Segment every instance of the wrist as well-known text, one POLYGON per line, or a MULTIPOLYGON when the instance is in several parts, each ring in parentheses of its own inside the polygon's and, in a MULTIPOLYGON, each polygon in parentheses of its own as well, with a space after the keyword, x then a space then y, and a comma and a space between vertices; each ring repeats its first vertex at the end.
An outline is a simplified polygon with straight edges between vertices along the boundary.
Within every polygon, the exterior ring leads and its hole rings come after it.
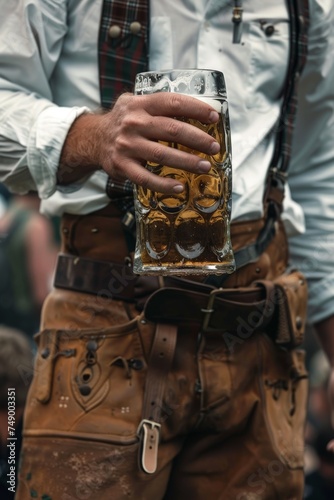
POLYGON ((100 159, 101 153, 98 138, 101 121, 103 119, 102 115, 90 113, 84 113, 75 120, 72 125, 65 140, 61 154, 57 175, 57 180, 58 184, 68 184, 77 181, 95 171, 102 168, 100 159))

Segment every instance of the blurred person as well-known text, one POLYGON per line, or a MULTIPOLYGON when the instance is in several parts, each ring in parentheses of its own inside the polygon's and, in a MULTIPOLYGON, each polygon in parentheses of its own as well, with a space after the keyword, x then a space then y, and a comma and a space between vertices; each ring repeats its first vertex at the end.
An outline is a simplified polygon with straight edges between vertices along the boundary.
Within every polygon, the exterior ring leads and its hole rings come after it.
POLYGON ((329 429, 331 424, 331 413, 330 402, 328 396, 328 388, 330 372, 330 365, 324 352, 318 348, 312 355, 309 351, 309 393, 307 418, 305 432, 305 470, 306 476, 311 475, 318 467, 318 457, 315 442, 319 433, 325 429, 329 429))
POLYGON ((10 201, 5 212, 0 219, 0 270, 2 278, 0 284, 0 323, 24 331, 31 338, 39 329, 41 308, 44 301, 51 288, 56 258, 57 247, 55 243, 52 226, 49 219, 39 213, 39 207, 40 201, 36 193, 29 193, 25 195, 13 196, 10 201))
POLYGON ((327 446, 328 442, 333 439, 334 435, 333 429, 329 426, 323 425, 318 428, 316 433, 316 437, 313 445, 317 459, 317 463, 314 469, 310 473, 306 474, 306 483, 304 499, 307 500, 332 500, 334 497, 334 456, 327 446))
POLYGON ((17 483, 17 476, 22 437, 22 421, 24 408, 29 385, 31 381, 33 372, 33 356, 31 347, 25 333, 11 328, 5 327, 0 325, 0 496, 1 500, 14 500, 17 483))
POLYGON ((39 191, 43 213, 62 216, 62 242, 54 288, 44 303, 36 369, 25 413, 24 450, 17 500, 29 497, 121 499, 203 498, 301 498, 303 489, 303 439, 308 379, 300 346, 305 322, 306 298, 305 277, 290 267, 299 266, 309 284, 308 314, 333 367, 334 363, 333 222, 334 155, 333 142, 333 25, 333 0, 290 0, 210 1, 26 0, 3 5, 0 27, 0 122, 1 179, 15 192, 39 191), (218 122, 218 115, 208 104, 185 95, 161 94, 132 96, 135 74, 143 70, 204 67, 224 72, 226 78, 233 148, 232 239, 238 270, 228 277, 180 279, 136 277, 131 274, 135 236, 126 222, 133 220, 133 183, 153 191, 170 194, 184 192, 176 177, 162 178, 145 168, 146 160, 204 175, 210 168, 209 161, 164 145, 173 142, 212 157, 223 147, 213 137, 176 118, 189 118, 207 124, 218 122), (273 290, 285 298, 281 301, 271 294, 273 290))
POLYGON ((320 348, 312 357, 310 362, 309 377, 310 382, 309 393, 309 412, 311 420, 316 430, 330 425, 331 420, 330 403, 328 396, 328 388, 330 373, 330 365, 325 353, 320 348))
POLYGON ((7 206, 8 199, 10 195, 9 195, 8 191, 2 183, 0 183, 0 218, 3 216, 6 210, 7 206))

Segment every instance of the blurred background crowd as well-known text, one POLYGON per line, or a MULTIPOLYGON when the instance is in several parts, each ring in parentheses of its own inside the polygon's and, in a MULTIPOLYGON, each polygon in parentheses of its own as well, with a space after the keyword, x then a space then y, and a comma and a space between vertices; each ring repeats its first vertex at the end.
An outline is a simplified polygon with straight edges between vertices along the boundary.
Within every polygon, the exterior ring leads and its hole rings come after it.
POLYGON ((8 388, 15 388, 15 455, 17 472, 21 442, 22 418, 27 393, 33 374, 35 347, 33 336, 38 332, 42 304, 52 286, 54 268, 59 245, 58 234, 59 221, 48 219, 39 213, 39 198, 33 192, 22 196, 10 194, 0 182, 0 500, 14 499, 14 494, 8 490, 9 466, 7 441, 8 433, 8 388))
MULTIPOLYGON (((26 395, 32 378, 35 348, 33 337, 38 331, 42 304, 52 285, 57 252, 59 247, 59 219, 48 219, 39 213, 39 200, 35 194, 20 196, 10 194, 0 183, 0 447, 0 499, 5 500, 15 498, 8 490, 8 452, 6 444, 8 429, 8 387, 15 387, 16 395, 16 458, 18 463, 19 456, 22 418, 26 395)), ((304 499, 309 500, 334 500, 334 455, 326 450, 327 443, 334 435, 331 423, 331 415, 327 393, 329 366, 310 326, 306 333, 304 345, 306 352, 309 377, 309 391, 308 416, 306 428, 305 465, 306 478, 304 499)))

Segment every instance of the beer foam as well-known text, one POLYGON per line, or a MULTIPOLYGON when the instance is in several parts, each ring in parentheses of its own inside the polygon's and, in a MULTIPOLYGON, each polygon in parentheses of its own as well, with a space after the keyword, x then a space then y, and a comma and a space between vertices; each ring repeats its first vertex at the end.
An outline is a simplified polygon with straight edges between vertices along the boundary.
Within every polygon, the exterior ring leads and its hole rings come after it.
POLYGON ((208 104, 212 107, 219 113, 221 113, 221 109, 223 101, 215 98, 204 97, 202 96, 191 95, 191 96, 204 102, 208 104))

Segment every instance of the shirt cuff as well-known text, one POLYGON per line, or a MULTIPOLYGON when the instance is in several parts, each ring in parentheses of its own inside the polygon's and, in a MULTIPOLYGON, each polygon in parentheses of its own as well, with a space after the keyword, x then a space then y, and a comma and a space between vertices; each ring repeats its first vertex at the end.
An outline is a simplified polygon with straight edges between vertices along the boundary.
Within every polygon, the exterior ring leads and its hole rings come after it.
POLYGON ((39 115, 30 133, 28 142, 27 151, 28 167, 37 187, 38 192, 40 199, 45 199, 51 196, 57 189, 66 192, 72 192, 78 190, 81 186, 81 182, 61 187, 57 186, 57 172, 62 149, 69 130, 75 120, 82 114, 91 111, 86 107, 63 107, 51 106, 42 111, 39 115))

